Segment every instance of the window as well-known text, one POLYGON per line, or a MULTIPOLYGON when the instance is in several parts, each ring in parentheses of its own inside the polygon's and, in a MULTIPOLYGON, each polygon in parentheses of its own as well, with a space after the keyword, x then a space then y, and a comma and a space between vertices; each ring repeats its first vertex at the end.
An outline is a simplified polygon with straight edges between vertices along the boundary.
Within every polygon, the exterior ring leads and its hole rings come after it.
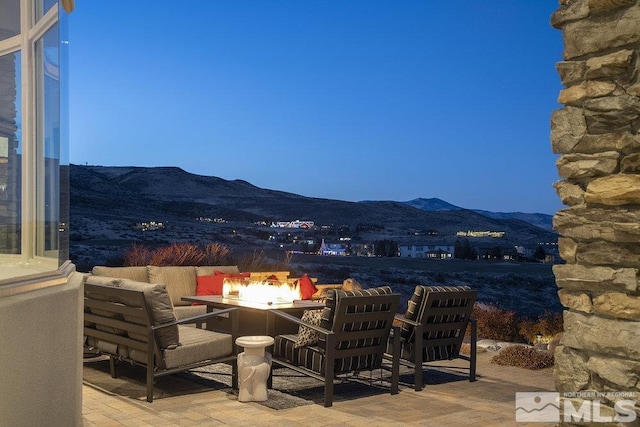
POLYGON ((68 259, 67 225, 68 221, 68 186, 67 85, 65 72, 67 68, 66 13, 60 11, 57 0, 0 0, 0 117, 0 281, 20 276, 56 270, 68 259))

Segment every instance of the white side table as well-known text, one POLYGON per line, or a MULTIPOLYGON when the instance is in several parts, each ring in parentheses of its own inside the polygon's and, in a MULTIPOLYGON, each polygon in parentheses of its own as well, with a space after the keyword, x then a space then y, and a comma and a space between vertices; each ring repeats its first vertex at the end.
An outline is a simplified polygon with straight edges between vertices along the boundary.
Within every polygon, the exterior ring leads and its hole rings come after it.
POLYGON ((245 351, 238 354, 237 360, 239 379, 239 392, 238 399, 241 402, 258 401, 267 401, 267 380, 269 376, 271 367, 271 354, 265 351, 266 347, 274 344, 274 338, 267 336, 245 336, 236 338, 236 345, 243 347, 245 351))

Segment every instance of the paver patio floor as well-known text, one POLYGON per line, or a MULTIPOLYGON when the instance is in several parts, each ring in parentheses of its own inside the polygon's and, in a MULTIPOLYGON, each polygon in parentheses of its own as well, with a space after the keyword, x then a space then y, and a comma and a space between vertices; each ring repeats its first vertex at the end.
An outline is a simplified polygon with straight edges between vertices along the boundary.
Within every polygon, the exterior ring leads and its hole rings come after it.
MULTIPOLYGON (((123 378, 112 379, 106 370, 96 368, 89 362, 84 366, 85 380, 83 387, 83 423, 84 427, 133 426, 301 426, 385 426, 402 425, 465 426, 470 425, 483 426, 528 425, 515 422, 515 392, 555 391, 552 369, 533 371, 520 368, 499 366, 489 362, 494 353, 479 353, 478 358, 478 380, 471 384, 466 378, 465 362, 461 360, 434 363, 440 373, 445 372, 453 381, 429 381, 429 370, 426 371, 426 388, 416 393, 409 384, 401 384, 399 394, 391 395, 386 391, 334 401, 333 406, 327 409, 317 402, 284 409, 274 409, 258 402, 239 403, 236 394, 224 389, 213 389, 188 380, 184 377, 169 376, 158 379, 153 403, 146 402, 144 383, 123 378)), ((529 425, 542 426, 556 424, 536 422, 529 425)), ((139 368, 141 382, 144 377, 143 369, 139 368)))

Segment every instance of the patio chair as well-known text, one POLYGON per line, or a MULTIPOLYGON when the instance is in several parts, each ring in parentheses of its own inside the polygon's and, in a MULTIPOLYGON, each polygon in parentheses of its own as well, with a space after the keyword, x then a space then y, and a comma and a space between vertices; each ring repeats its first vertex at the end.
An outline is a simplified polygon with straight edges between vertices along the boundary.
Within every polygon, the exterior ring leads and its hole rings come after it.
MULTIPOLYGON (((381 367, 394 316, 399 302, 400 295, 391 293, 389 286, 372 289, 357 291, 328 290, 325 308, 313 316, 311 311, 306 312, 301 319, 281 311, 274 311, 275 314, 301 325, 298 334, 276 336, 273 351, 273 362, 324 382, 324 407, 332 407, 334 380, 343 374, 371 371, 381 367), (317 321, 308 321, 314 316, 317 321)), ((391 394, 398 394, 399 372, 399 359, 392 357, 392 375, 390 388, 391 394)), ((398 346, 395 354, 400 355, 398 346)))
POLYGON ((229 308, 195 316, 177 321, 165 285, 136 282, 125 279, 101 278, 96 276, 87 278, 84 287, 84 321, 85 345, 92 351, 109 357, 112 378, 118 377, 116 367, 119 362, 125 362, 146 368, 146 396, 148 403, 153 401, 154 380, 159 377, 180 372, 215 363, 232 364, 232 388, 237 389, 236 350, 233 343, 237 332, 237 308, 229 308), (227 334, 185 326, 190 324, 204 321, 210 317, 228 314, 232 319, 232 334, 227 334))
POLYGON ((423 365, 430 362, 459 358, 469 361, 469 381, 475 381, 476 369, 476 333, 477 327, 475 319, 470 318, 478 292, 466 286, 447 287, 437 286, 425 286, 417 285, 408 303, 407 312, 403 315, 396 315, 395 323, 401 326, 399 336, 394 329, 390 337, 385 357, 389 359, 393 358, 394 346, 400 346, 400 364, 414 368, 414 387, 417 392, 423 389, 423 365), (471 321, 470 355, 466 356, 460 353, 467 327, 471 321))

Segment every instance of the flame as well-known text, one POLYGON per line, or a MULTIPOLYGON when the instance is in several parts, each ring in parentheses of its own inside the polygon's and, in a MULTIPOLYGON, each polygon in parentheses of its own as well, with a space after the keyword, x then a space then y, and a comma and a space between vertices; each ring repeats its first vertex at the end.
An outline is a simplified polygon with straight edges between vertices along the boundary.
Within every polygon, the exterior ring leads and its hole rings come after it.
POLYGON ((230 279, 224 279, 223 284, 223 297, 228 298, 236 298, 242 300, 269 304, 278 303, 290 303, 301 298, 300 286, 287 283, 274 283, 267 281, 257 281, 230 279))

